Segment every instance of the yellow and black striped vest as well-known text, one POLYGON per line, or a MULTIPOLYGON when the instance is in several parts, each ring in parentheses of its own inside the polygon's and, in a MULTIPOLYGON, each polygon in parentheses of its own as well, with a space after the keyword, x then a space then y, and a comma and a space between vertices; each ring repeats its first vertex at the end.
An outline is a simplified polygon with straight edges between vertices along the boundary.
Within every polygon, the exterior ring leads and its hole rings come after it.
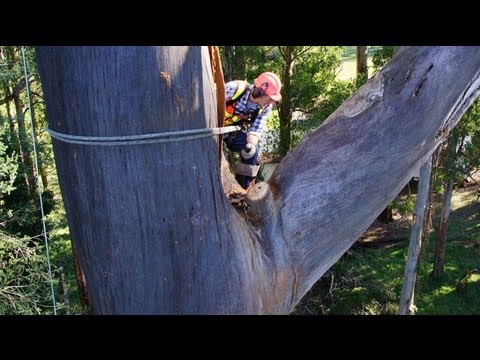
MULTIPOLYGON (((239 100, 250 87, 249 83, 245 81, 237 80, 237 89, 231 99, 226 102, 225 115, 225 125, 228 126, 240 121, 246 121, 238 117, 234 113, 235 108, 238 98, 239 100)), ((254 111, 249 118, 248 122, 253 122, 256 118, 265 108, 261 108, 254 111)))

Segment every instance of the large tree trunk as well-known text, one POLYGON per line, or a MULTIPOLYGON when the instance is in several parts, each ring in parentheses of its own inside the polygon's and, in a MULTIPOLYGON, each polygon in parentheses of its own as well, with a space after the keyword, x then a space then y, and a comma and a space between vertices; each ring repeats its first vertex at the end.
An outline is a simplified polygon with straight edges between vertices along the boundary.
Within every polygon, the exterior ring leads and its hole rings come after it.
MULTIPOLYGON (((289 313, 321 275, 342 256, 427 159, 479 93, 480 47, 427 47, 405 49, 284 158, 268 183, 257 183, 248 195, 251 209, 244 218, 229 204, 221 189, 217 139, 212 137, 168 143, 127 146, 86 146, 54 141, 55 157, 71 233, 86 277, 91 302, 96 314, 148 313, 169 314, 234 314, 289 313)), ((43 83, 49 123, 54 130, 72 135, 121 136, 217 126, 216 108, 207 48, 194 47, 48 47, 38 49, 39 68, 43 83)))

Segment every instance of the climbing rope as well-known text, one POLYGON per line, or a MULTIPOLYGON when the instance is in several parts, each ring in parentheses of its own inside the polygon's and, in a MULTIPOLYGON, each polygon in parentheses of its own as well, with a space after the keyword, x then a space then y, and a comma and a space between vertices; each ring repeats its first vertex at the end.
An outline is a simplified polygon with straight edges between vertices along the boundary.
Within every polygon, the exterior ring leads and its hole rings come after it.
POLYGON ((32 137, 35 169, 37 176, 36 183, 37 181, 37 189, 39 197, 43 229, 44 238, 46 247, 46 252, 48 267, 48 271, 51 290, 52 298, 53 305, 54 315, 57 315, 57 311, 56 306, 51 267, 49 251, 48 239, 47 235, 45 219, 43 203, 42 196, 39 179, 38 159, 36 149, 35 135, 34 130, 31 107, 32 106, 29 88, 27 69, 25 54, 25 50, 23 46, 21 47, 22 55, 25 81, 30 117, 30 121, 32 137))
POLYGON ((110 137, 104 136, 84 136, 64 134, 55 131, 47 127, 46 130, 52 138, 69 143, 85 145, 111 146, 116 145, 131 145, 146 144, 166 142, 172 142, 188 140, 201 138, 228 133, 240 130, 241 126, 226 126, 228 127, 212 128, 206 128, 187 130, 176 131, 148 134, 126 136, 114 136, 110 137))

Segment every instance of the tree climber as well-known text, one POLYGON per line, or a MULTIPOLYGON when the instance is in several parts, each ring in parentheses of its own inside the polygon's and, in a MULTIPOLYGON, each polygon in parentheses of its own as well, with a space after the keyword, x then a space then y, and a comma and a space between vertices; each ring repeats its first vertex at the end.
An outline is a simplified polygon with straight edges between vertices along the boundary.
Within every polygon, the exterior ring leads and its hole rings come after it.
POLYGON ((224 141, 228 149, 235 152, 239 152, 241 156, 241 163, 236 166, 235 172, 237 180, 244 189, 247 189, 254 184, 254 180, 260 167, 257 162, 259 150, 257 145, 268 118, 273 108, 273 104, 281 100, 281 89, 282 85, 278 76, 271 72, 264 72, 257 77, 254 81, 254 85, 251 85, 245 81, 238 80, 230 81, 225 84, 226 94, 225 126, 238 125, 242 126, 241 130, 228 134, 224 134, 224 141))

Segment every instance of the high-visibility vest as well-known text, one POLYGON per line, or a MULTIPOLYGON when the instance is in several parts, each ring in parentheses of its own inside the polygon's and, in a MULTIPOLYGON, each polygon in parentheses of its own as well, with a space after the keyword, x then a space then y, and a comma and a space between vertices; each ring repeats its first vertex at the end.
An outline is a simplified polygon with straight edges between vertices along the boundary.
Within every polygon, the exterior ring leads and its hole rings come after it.
POLYGON ((250 84, 248 82, 239 80, 237 83, 237 89, 231 99, 226 102, 225 115, 225 125, 228 126, 240 121, 244 121, 253 122, 256 118, 265 108, 257 109, 249 116, 248 120, 243 119, 238 117, 234 114, 235 107, 237 102, 236 100, 242 97, 246 91, 250 88, 250 84))

